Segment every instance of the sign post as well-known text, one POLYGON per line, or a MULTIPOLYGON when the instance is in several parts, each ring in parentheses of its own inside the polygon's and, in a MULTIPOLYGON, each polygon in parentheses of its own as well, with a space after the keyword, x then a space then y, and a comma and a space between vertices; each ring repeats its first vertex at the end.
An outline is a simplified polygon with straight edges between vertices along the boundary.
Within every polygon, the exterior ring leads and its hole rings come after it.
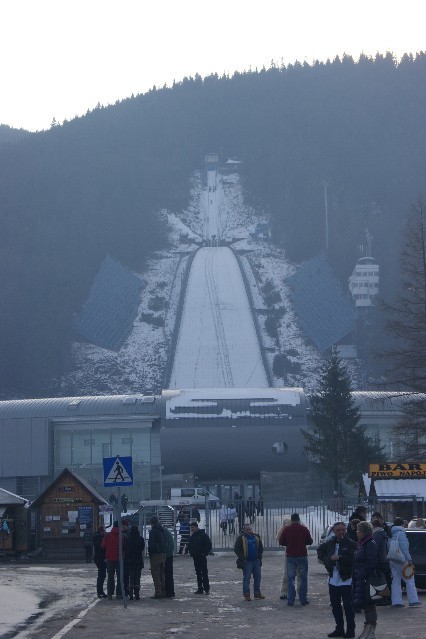
POLYGON ((115 507, 114 519, 118 520, 119 528, 119 566, 121 593, 124 607, 127 608, 127 600, 124 587, 123 570, 123 550, 122 546, 123 540, 122 536, 121 513, 121 486, 133 486, 133 480, 132 457, 119 457, 118 455, 115 457, 103 459, 104 477, 104 487, 117 487, 117 499, 115 507))

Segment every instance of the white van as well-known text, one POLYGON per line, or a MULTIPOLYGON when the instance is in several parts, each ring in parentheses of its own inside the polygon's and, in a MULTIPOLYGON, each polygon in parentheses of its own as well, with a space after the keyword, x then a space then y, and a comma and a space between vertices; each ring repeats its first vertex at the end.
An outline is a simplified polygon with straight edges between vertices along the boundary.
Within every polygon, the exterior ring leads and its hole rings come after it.
POLYGON ((171 488, 170 495, 170 504, 187 505, 193 505, 199 507, 204 507, 207 499, 209 508, 217 508, 220 502, 219 498, 209 492, 204 488, 183 487, 185 488, 171 488))

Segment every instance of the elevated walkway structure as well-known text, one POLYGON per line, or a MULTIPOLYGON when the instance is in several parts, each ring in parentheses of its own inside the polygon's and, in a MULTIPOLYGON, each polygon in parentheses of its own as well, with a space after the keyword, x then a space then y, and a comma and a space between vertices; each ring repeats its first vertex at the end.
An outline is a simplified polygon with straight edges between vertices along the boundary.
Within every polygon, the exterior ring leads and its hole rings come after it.
POLYGON ((343 291, 341 286, 323 255, 321 255, 303 264, 289 280, 291 290, 290 295, 295 311, 298 316, 301 327, 320 352, 324 352, 355 330, 355 310, 343 291))
POLYGON ((134 321, 136 317, 140 300, 140 292, 143 286, 143 280, 134 273, 107 255, 103 261, 93 283, 89 297, 75 321, 75 330, 84 338, 90 342, 107 349, 117 351, 121 348, 132 330, 134 321))

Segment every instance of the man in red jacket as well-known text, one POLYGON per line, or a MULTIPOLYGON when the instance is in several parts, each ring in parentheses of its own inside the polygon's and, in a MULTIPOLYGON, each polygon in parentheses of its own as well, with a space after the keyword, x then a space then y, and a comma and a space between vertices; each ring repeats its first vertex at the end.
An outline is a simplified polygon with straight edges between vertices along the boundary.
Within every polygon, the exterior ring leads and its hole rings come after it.
POLYGON ((111 599, 115 589, 117 599, 122 597, 121 591, 120 578, 119 551, 119 526, 118 521, 115 521, 111 532, 104 536, 101 547, 105 549, 106 553, 107 575, 108 573, 107 584, 107 594, 109 599, 111 599), (115 587, 115 574, 117 574, 117 583, 115 587))
POLYGON ((295 513, 291 515, 291 525, 284 527, 279 540, 279 544, 286 547, 287 574, 288 580, 288 600, 287 605, 293 606, 296 594, 294 582, 297 570, 298 568, 300 572, 300 581, 299 598, 302 606, 306 605, 310 602, 307 599, 307 578, 308 572, 307 545, 311 545, 313 542, 309 529, 305 526, 301 524, 299 514, 295 513))

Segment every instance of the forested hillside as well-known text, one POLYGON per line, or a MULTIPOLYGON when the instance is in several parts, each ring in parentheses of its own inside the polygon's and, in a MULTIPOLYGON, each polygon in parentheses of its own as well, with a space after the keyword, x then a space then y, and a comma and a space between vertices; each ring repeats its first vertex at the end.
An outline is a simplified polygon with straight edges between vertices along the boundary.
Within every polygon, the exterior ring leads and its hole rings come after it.
POLYGON ((79 311, 101 262, 107 253, 140 273, 149 254, 167 243, 161 209, 179 210, 187 203, 190 173, 201 164, 202 151, 218 150, 224 158, 236 155, 241 161, 247 199, 260 210, 271 212, 273 241, 284 246, 290 259, 298 262, 325 249, 323 180, 328 182, 330 250, 329 259, 344 284, 358 256, 357 245, 362 243, 366 226, 374 237, 373 252, 381 267, 386 297, 394 290, 401 230, 411 203, 426 188, 426 54, 405 58, 397 65, 390 54, 372 59, 363 57, 356 63, 348 57, 328 63, 307 64, 236 74, 232 77, 198 77, 108 106, 97 108, 85 116, 53 127, 49 131, 25 136, 1 126, 0 149, 0 275, 2 298, 0 325, 1 370, 0 381, 3 396, 55 394, 54 379, 66 368, 74 314, 79 311))

